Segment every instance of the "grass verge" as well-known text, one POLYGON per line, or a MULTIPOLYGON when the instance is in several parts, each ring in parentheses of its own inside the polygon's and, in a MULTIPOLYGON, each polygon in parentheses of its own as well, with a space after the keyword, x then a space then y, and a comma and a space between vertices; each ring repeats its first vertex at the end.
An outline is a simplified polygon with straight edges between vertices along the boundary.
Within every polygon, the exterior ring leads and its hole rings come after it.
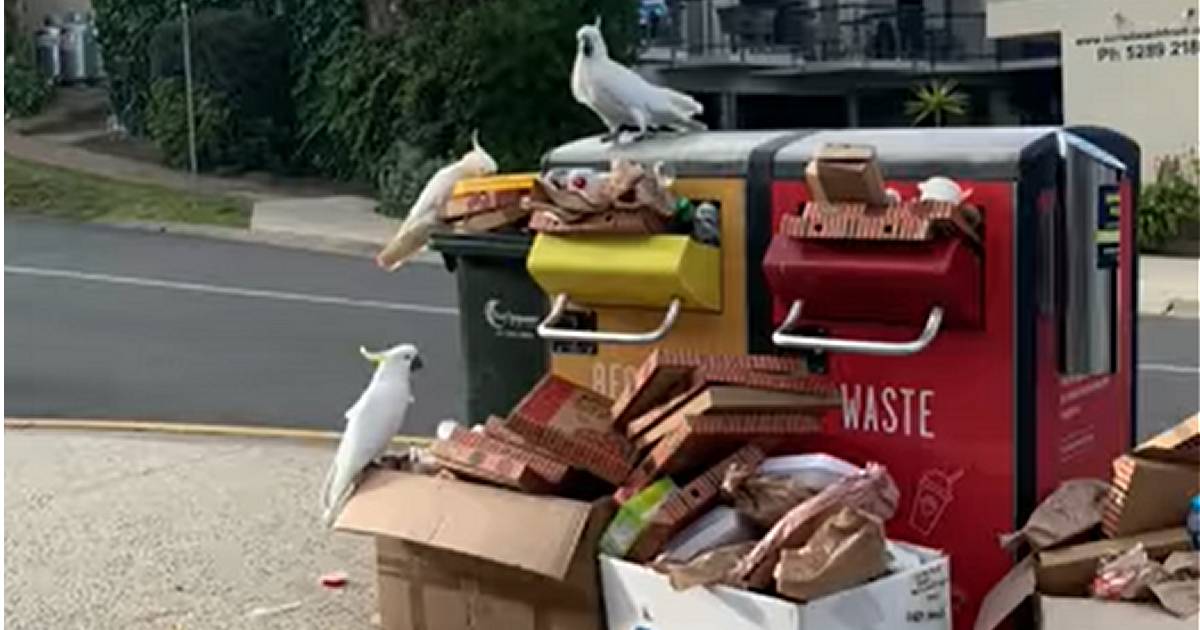
POLYGON ((4 198, 6 211, 85 221, 111 222, 132 221, 156 221, 216 225, 232 227, 248 227, 252 207, 249 201, 225 196, 183 192, 159 186, 118 181, 4 156, 4 198))

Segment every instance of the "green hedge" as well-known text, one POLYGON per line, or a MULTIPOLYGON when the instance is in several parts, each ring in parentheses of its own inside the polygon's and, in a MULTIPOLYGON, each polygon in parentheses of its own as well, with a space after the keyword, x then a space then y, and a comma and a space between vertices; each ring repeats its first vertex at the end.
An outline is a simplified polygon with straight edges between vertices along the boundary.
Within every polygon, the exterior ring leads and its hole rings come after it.
MULTIPOLYGON (((612 55, 627 62, 633 56, 636 31, 636 3, 632 0, 392 0, 404 17, 397 32, 375 37, 366 32, 364 0, 197 0, 193 9, 246 7, 263 16, 276 15, 284 22, 289 37, 278 44, 290 51, 290 95, 295 114, 293 138, 296 160, 327 176, 378 182, 382 160, 398 141, 418 147, 424 156, 456 155, 467 149, 470 131, 478 127, 485 145, 505 170, 533 167, 544 150, 582 134, 599 131, 601 125, 588 110, 574 102, 568 87, 577 28, 601 16, 612 55)), ((151 35, 161 22, 176 18, 177 5, 163 0, 95 0, 97 20, 112 81, 115 106, 129 128, 140 132, 152 76, 147 52, 151 35)))
MULTIPOLYGON (((279 20, 257 16, 250 10, 206 9, 195 14, 191 19, 193 76, 195 83, 223 100, 230 113, 223 135, 228 144, 219 163, 205 162, 204 167, 224 166, 241 169, 264 168, 282 171, 290 159, 293 116, 289 87, 287 31, 279 20)), ((184 75, 181 26, 177 19, 161 23, 155 30, 149 46, 151 80, 157 82, 163 79, 181 79, 184 75)))

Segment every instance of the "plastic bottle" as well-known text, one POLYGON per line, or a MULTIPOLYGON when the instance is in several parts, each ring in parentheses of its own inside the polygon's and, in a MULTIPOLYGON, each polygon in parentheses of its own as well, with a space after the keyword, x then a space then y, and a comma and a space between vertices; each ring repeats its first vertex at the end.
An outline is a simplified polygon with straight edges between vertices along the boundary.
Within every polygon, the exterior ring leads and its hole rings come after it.
POLYGON ((1200 495, 1196 495, 1191 500, 1189 506, 1188 514, 1186 518, 1186 527, 1190 535, 1192 545, 1195 550, 1200 551, 1200 495))

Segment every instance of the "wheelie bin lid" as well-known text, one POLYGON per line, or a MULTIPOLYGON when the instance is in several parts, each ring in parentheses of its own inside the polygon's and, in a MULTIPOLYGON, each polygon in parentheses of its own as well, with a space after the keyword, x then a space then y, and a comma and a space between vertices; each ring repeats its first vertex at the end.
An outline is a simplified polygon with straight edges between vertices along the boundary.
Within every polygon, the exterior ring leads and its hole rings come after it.
POLYGON ((1060 132, 1070 141, 1091 145, 1089 150, 1105 160, 1128 161, 1127 148, 1133 143, 1118 133, 1099 128, 1040 127, 982 127, 925 129, 903 128, 867 128, 819 131, 802 137, 779 150, 773 163, 773 177, 781 179, 803 179, 805 167, 822 145, 832 143, 871 145, 875 150, 877 161, 886 178, 922 178, 938 174, 985 180, 1015 180, 1019 178, 1022 164, 1034 156, 1050 151, 1057 152, 1060 132))
POLYGON ((618 144, 600 141, 599 136, 585 138, 562 145, 544 154, 542 162, 544 168, 571 167, 586 167, 607 170, 612 159, 620 157, 643 163, 668 162, 677 175, 693 177, 739 177, 747 174, 752 155, 757 151, 768 150, 772 153, 785 144, 813 132, 802 130, 774 130, 770 131, 713 131, 682 134, 665 133, 643 140, 618 144))
POLYGON ((432 234, 430 238, 430 248, 448 257, 471 257, 514 259, 525 260, 533 241, 533 236, 529 234, 515 233, 457 233, 449 231, 440 231, 432 234))

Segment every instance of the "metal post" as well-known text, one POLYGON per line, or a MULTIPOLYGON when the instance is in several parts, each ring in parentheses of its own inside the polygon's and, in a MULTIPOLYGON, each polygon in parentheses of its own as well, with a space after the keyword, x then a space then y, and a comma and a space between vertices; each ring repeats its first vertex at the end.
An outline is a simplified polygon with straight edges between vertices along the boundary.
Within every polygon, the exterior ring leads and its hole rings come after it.
POLYGON ((189 166, 191 174, 196 174, 198 170, 195 133, 195 118, 193 98, 193 85, 190 42, 189 4, 185 0, 180 2, 182 34, 182 43, 184 62, 186 113, 188 130, 189 166))

